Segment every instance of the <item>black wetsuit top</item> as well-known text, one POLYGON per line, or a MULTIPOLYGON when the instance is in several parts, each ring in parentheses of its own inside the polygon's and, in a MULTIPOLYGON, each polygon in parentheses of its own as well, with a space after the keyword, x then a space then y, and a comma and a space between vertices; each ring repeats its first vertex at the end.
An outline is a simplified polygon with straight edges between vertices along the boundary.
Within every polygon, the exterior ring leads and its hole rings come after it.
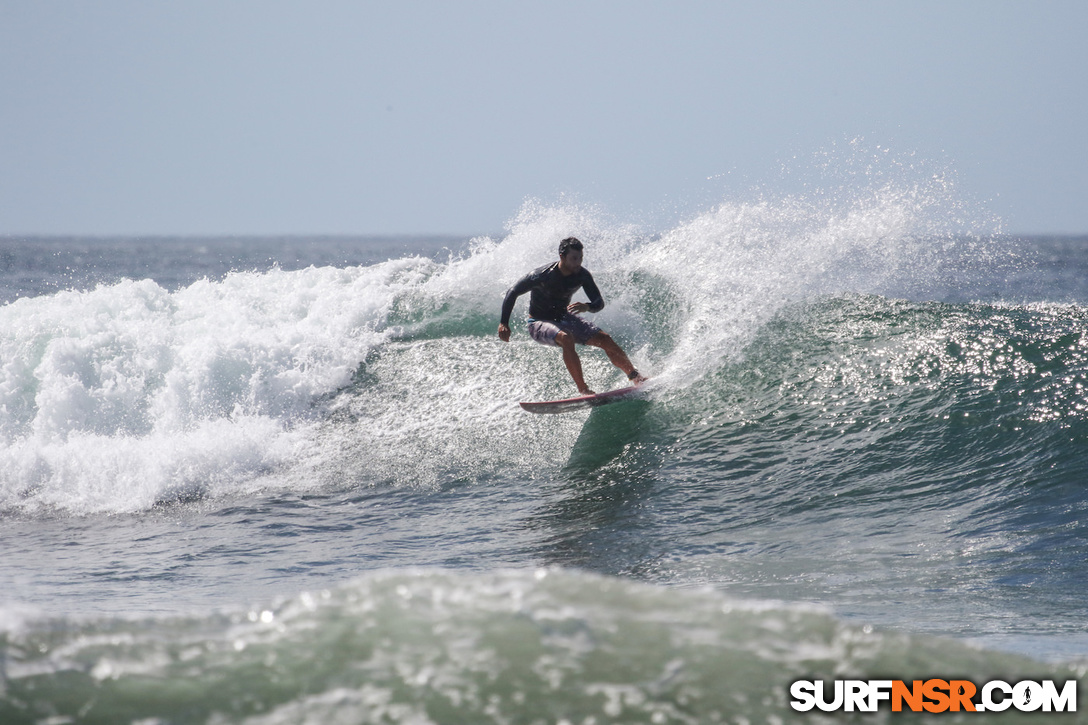
POLYGON ((556 322, 567 314, 567 308, 574 293, 580 288, 584 290, 589 300, 589 311, 597 312, 604 308, 604 301, 589 271, 584 268, 573 274, 564 276, 559 269, 559 261, 539 268, 528 274, 507 291, 502 307, 501 323, 507 326, 517 297, 531 291, 529 311, 531 318, 556 322))

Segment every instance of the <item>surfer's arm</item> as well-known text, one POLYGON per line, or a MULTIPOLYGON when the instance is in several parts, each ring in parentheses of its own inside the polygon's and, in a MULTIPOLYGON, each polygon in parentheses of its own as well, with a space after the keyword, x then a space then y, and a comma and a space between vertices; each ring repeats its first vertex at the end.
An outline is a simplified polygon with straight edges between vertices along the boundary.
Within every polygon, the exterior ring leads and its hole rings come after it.
POLYGON ((603 309, 605 305, 603 298, 591 275, 588 271, 585 271, 582 288, 588 298, 588 303, 573 303, 568 306, 568 310, 575 313, 586 311, 596 313, 603 309))
POLYGON ((535 283, 535 274, 531 273, 524 277, 508 290, 504 299, 501 310, 500 327, 508 327, 510 318, 517 298, 523 294, 530 291, 535 283))

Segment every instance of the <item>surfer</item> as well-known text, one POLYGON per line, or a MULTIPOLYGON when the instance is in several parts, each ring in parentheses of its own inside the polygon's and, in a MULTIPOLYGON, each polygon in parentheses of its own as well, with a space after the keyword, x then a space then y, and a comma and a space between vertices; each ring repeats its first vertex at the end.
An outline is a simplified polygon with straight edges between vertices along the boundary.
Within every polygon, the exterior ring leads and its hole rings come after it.
POLYGON ((561 347, 566 367, 581 394, 593 395, 584 380, 580 358, 575 348, 576 343, 603 349, 612 363, 627 375, 628 379, 637 385, 648 379, 638 372, 618 344, 604 331, 577 315, 583 312, 597 312, 604 308, 604 301, 589 271, 582 267, 583 245, 576 237, 568 237, 559 244, 559 261, 541 267, 526 275, 507 291, 502 307, 498 336, 504 343, 510 340, 509 320, 517 298, 530 291, 530 299, 528 332, 532 339, 540 344, 561 347), (590 302, 571 302, 572 295, 579 289, 583 289, 590 302))

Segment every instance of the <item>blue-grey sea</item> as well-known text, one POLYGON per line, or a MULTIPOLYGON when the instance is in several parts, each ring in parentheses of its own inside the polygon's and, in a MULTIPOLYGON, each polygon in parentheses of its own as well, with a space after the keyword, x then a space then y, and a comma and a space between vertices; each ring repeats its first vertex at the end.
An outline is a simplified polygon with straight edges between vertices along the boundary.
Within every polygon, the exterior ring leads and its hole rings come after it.
MULTIPOLYGON (((769 201, 723 204, 651 233, 573 206, 528 204, 502 233, 475 237, 0 238, 0 723, 63 723, 815 723, 787 705, 789 683, 803 677, 1083 678, 1088 649, 1088 237, 1036 237, 964 231, 899 194, 830 207, 769 201), (517 403, 575 393, 558 352, 532 343, 519 321, 508 345, 495 336, 503 293, 522 274, 553 259, 559 238, 577 234, 607 305, 595 318, 652 378, 642 398, 561 416, 530 416, 517 403)), ((600 391, 624 383, 598 349, 582 353, 589 384, 600 391)))

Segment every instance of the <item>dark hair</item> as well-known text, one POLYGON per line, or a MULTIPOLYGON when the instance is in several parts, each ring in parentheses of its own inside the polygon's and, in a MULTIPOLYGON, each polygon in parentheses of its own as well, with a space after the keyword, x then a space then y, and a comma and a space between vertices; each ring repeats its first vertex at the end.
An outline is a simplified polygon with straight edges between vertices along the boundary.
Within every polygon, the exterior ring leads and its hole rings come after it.
POLYGON ((569 237, 562 240, 559 245, 559 256, 562 257, 566 255, 569 250, 583 251, 583 246, 581 241, 574 237, 569 237))

